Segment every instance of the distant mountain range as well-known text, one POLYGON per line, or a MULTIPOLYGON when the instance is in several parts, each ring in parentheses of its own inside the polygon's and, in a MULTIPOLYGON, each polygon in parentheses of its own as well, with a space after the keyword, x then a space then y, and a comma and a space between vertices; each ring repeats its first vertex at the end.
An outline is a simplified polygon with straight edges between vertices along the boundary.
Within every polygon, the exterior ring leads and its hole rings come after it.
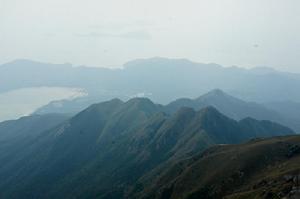
POLYGON ((252 117, 261 120, 265 119, 272 120, 277 120, 280 118, 279 114, 271 110, 273 109, 268 109, 261 105, 256 103, 243 101, 228 94, 219 89, 215 89, 195 99, 184 98, 178 99, 170 103, 165 107, 166 111, 171 113, 176 111, 183 106, 190 107, 194 109, 199 110, 208 106, 214 106, 223 113, 232 118, 238 120, 248 117, 252 117))
POLYGON ((233 97, 219 89, 215 89, 195 99, 183 98, 174 101, 165 106, 165 111, 171 113, 177 110, 181 107, 190 107, 196 110, 199 110, 208 106, 212 106, 218 109, 219 111, 227 116, 236 120, 240 120, 249 117, 254 118, 260 120, 268 120, 280 123, 284 125, 288 126, 297 132, 300 132, 300 116, 297 112, 297 107, 298 103, 284 103, 285 107, 277 105, 280 103, 259 104, 252 102, 247 102, 237 98, 233 97))
POLYGON ((157 58, 142 59, 129 62, 125 64, 123 69, 91 68, 92 67, 73 67, 69 64, 49 64, 25 60, 17 60, 0 66, 0 92, 8 91, 13 89, 42 86, 69 87, 84 88, 89 94, 87 101, 97 102, 110 99, 116 97, 126 100, 132 96, 139 95, 144 95, 149 98, 158 103, 167 103, 174 99, 185 97, 194 98, 218 87, 232 95, 248 101, 264 102, 277 101, 291 101, 300 102, 300 74, 296 74, 281 72, 268 68, 255 68, 250 70, 236 67, 225 67, 215 64, 203 64, 197 63, 184 59, 171 59, 155 57, 157 58))
POLYGON ((300 92, 300 74, 280 72, 269 68, 244 69, 236 67, 223 67, 216 64, 201 64, 182 59, 151 58, 132 61, 128 63, 121 69, 74 67, 69 64, 58 65, 35 62, 27 60, 18 60, 0 66, 0 93, 20 88, 47 86, 81 88, 87 92, 88 96, 72 100, 54 101, 39 109, 33 115, 0 123, 0 198, 19 199, 70 199, 82 199, 97 198, 101 199, 146 198, 168 199, 219 198, 235 199, 242 198, 297 198, 300 192, 299 177, 300 139, 294 133, 300 133, 300 92))
MULTIPOLYGON (((146 98, 133 98, 126 102, 116 99, 92 105, 69 119, 64 116, 58 116, 58 119, 48 118, 54 122, 45 123, 43 119, 50 116, 32 116, 18 120, 0 124, 0 132, 10 132, 8 136, 3 133, 0 155, 0 198, 95 198, 129 198, 142 196, 152 198, 152 188, 154 184, 146 185, 144 179, 156 179, 163 176, 167 186, 171 186, 171 177, 176 176, 178 172, 172 173, 169 181, 165 179, 164 174, 172 166, 188 158, 196 157, 209 147, 224 144, 238 144, 254 138, 279 136, 295 134, 292 130, 277 123, 249 118, 237 121, 222 114, 215 108, 210 106, 197 110, 190 108, 177 106, 171 110, 171 105, 165 106, 157 104, 146 98)), ((161 186, 162 192, 167 192, 161 198, 170 198, 173 192, 161 186)), ((221 91, 213 91, 217 94, 221 91)), ((251 164, 257 164, 254 160, 251 164)))

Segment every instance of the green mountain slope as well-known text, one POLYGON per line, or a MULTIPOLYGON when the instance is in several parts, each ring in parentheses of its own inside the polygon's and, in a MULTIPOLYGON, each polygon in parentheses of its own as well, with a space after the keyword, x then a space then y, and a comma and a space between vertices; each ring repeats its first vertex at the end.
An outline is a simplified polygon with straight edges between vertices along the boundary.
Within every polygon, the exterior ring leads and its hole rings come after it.
POLYGON ((196 112, 190 108, 182 108, 172 115, 162 113, 163 107, 155 104, 146 98, 134 98, 126 102, 116 99, 106 102, 93 105, 78 114, 69 120, 58 126, 46 131, 39 136, 25 148, 21 156, 16 159, 12 156, 8 164, 4 163, 0 172, 1 181, 0 186, 0 198, 125 198, 136 181, 147 173, 160 171, 172 163, 196 154, 213 145, 220 144, 239 143, 255 137, 293 134, 292 130, 275 123, 250 119, 238 122, 225 116, 211 106, 196 112))
POLYGON ((141 188, 137 191, 134 191, 130 198, 155 198, 166 199, 181 198, 186 199, 201 198, 205 199, 220 198, 233 199, 258 198, 299 198, 300 194, 300 170, 299 166, 300 160, 300 136, 291 136, 289 137, 279 137, 268 139, 264 139, 254 140, 244 144, 234 145, 219 145, 211 148, 200 154, 176 163, 156 176, 152 176, 151 183, 147 182, 145 177, 141 180, 137 186, 141 188))
POLYGON ((6 162, 6 159, 10 159, 10 156, 21 154, 28 145, 38 137, 42 135, 46 131, 57 126, 67 120, 70 116, 59 114, 48 114, 44 115, 36 115, 23 117, 17 120, 13 120, 2 122, 0 124, 0 162, 6 162))

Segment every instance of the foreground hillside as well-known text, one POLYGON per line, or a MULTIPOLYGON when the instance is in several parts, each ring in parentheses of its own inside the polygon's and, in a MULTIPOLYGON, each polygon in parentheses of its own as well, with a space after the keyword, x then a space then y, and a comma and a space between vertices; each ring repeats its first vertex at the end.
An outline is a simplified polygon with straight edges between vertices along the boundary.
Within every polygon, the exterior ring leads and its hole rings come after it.
POLYGON ((149 198, 172 199, 182 198, 189 199, 199 198, 203 199, 224 198, 228 199, 263 198, 268 198, 272 199, 279 198, 300 198, 300 136, 292 136, 288 137, 277 137, 269 139, 259 139, 251 141, 245 144, 233 145, 220 145, 213 147, 198 155, 175 164, 162 172, 157 176, 153 175, 149 175, 142 178, 136 186, 131 198, 149 198))
MULTIPOLYGON (((16 139, 12 145, 9 140, 4 140, 0 154, 9 154, 2 162, 0 169, 0 198, 18 199, 62 198, 122 198, 129 197, 130 191, 137 181, 142 178, 158 171, 163 171, 179 161, 195 155, 212 146, 220 144, 237 144, 254 138, 293 134, 294 132, 287 127, 268 121, 260 121, 250 118, 239 121, 234 120, 222 114, 215 108, 209 107, 196 111, 191 108, 182 107, 173 114, 167 114, 163 112, 164 108, 145 98, 135 98, 125 102, 117 99, 93 105, 71 118, 41 133, 37 133, 29 142, 24 142, 24 139, 16 139), (22 153, 14 149, 13 145, 17 146, 22 145, 22 153)), ((22 133, 22 127, 18 133, 13 132, 17 136, 22 133)), ((18 126, 19 121, 13 123, 18 126)))

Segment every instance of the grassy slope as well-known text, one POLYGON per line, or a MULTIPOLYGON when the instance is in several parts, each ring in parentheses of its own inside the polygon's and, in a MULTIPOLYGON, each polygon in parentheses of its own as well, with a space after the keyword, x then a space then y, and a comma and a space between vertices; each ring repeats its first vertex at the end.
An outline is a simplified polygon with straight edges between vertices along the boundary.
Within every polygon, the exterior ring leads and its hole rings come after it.
POLYGON ((173 165, 173 166, 161 174, 148 186, 144 187, 144 190, 135 196, 139 198, 186 198, 190 199, 197 198, 225 198, 229 199, 248 198, 281 198, 285 196, 293 196, 292 191, 293 187, 297 187, 297 175, 300 179, 300 136, 292 136, 288 137, 278 137, 270 139, 256 140, 247 143, 238 145, 227 145, 217 146, 209 149, 199 156, 188 159, 173 165))

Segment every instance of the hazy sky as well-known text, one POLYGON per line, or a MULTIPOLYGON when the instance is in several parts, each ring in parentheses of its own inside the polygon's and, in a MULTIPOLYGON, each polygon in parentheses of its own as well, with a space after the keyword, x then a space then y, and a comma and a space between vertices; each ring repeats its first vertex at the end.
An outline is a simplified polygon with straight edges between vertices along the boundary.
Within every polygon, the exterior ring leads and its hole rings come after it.
POLYGON ((176 58, 187 58, 194 61, 207 63, 212 62, 228 66, 235 65, 249 67, 260 65, 271 66, 284 70, 296 71, 300 72, 300 0, 294 0, 142 0, 0 0, 0 64, 19 58, 24 58, 47 62, 60 63, 70 62, 76 65, 85 65, 109 67, 121 66, 124 62, 132 59, 158 56, 176 58))

